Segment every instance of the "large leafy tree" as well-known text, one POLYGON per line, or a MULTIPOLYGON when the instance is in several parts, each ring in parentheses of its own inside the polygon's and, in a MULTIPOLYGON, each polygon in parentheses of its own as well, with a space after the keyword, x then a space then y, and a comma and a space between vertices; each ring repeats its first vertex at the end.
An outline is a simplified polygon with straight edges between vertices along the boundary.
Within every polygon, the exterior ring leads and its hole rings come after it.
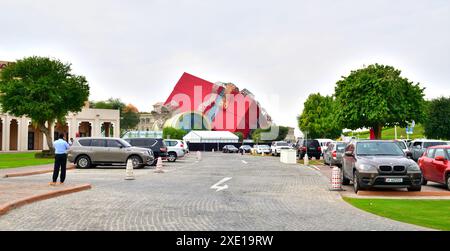
POLYGON ((322 96, 318 93, 319 94, 311 94, 308 98, 304 104, 304 108, 302 114, 298 117, 298 121, 299 127, 303 132, 308 131, 308 138, 329 138, 334 139, 338 138, 342 134, 342 130, 339 124, 336 119, 336 103, 332 96, 322 96))
POLYGON ((416 84, 401 76, 401 71, 394 68, 394 67, 375 64, 359 70, 352 71, 350 75, 337 82, 335 93, 337 105, 337 113, 339 121, 343 127, 353 130, 364 127, 369 127, 374 129, 375 139, 381 139, 381 134, 383 126, 407 126, 408 121, 412 121, 421 122, 424 117, 424 88, 421 88, 420 84, 416 84))
MULTIPOLYGON (((266 139, 265 141, 261 134, 264 133, 271 134, 272 128, 265 129, 259 128, 255 130, 254 130, 251 135, 252 140, 257 143, 264 142, 268 141, 266 139)), ((270 140, 272 141, 280 141, 285 140, 289 131, 289 128, 284 126, 278 126, 278 135, 274 135, 277 136, 270 140)))
POLYGON ((31 118, 33 123, 45 134, 49 149, 53 150, 53 141, 50 129, 54 126, 55 121, 64 122, 66 115, 70 112, 80 112, 89 95, 89 87, 85 77, 71 73, 71 64, 63 63, 58 60, 44 57, 32 56, 34 57, 28 57, 6 66, 1 73, 0 84, 0 102, 3 111, 19 117, 24 116, 31 118))
POLYGON ((120 126, 121 136, 125 135, 129 131, 135 128, 139 124, 140 118, 139 112, 137 108, 131 104, 126 105, 119 99, 110 98, 110 100, 94 102, 96 101, 90 101, 90 107, 98 109, 112 109, 120 111, 120 126))
POLYGON ((163 130, 163 138, 166 139, 173 139, 182 140, 183 138, 187 133, 185 130, 175 128, 171 127, 165 127, 163 130))
POLYGON ((449 140, 450 138, 450 97, 440 97, 442 98, 435 99, 431 101, 427 104, 426 115, 426 119, 424 123, 423 123, 425 134, 428 138, 444 139, 449 140))

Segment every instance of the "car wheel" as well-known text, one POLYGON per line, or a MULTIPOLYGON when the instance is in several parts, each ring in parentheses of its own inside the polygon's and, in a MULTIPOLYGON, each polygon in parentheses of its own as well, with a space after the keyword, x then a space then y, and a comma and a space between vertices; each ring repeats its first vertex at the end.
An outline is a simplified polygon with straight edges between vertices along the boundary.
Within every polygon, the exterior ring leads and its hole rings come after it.
POLYGON ((91 161, 89 157, 85 155, 78 157, 76 162, 77 168, 84 169, 90 168, 91 166, 91 161))
POLYGON ((315 157, 317 159, 315 160, 320 160, 321 158, 321 156, 319 155, 315 157))
POLYGON ((421 187, 420 185, 418 186, 412 186, 407 188, 408 191, 411 192, 417 192, 421 191, 421 187))
POLYGON ((342 168, 341 169, 342 185, 349 185, 350 183, 350 179, 346 178, 344 172, 342 168))
POLYGON ((359 179, 357 175, 357 173, 355 170, 353 177, 353 184, 354 190, 356 194, 361 190, 359 179))
POLYGON ((424 178, 426 177, 422 177, 422 183, 421 184, 425 186, 426 184, 427 186, 428 181, 424 178))
POLYGON ((177 158, 177 154, 172 152, 168 154, 168 161, 171 162, 175 162, 177 158))
POLYGON ((448 174, 446 180, 447 189, 450 190, 450 174, 448 174))
POLYGON ((155 158, 151 164, 149 165, 152 166, 156 166, 157 164, 158 158, 155 158))
POLYGON ((131 156, 127 159, 127 164, 129 160, 131 160, 133 168, 134 169, 142 168, 144 166, 143 163, 142 159, 138 156, 135 155, 131 156))

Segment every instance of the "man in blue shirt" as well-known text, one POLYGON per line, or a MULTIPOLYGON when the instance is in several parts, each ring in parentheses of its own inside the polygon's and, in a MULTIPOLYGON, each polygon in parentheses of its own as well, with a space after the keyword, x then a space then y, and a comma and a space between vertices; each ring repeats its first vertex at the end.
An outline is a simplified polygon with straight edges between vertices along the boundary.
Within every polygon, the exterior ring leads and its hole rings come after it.
POLYGON ((53 176, 53 182, 49 184, 55 187, 59 174, 61 168, 60 183, 60 184, 64 184, 66 173, 67 155, 67 151, 70 147, 68 143, 64 140, 64 135, 60 134, 57 140, 53 143, 55 150, 55 160, 53 176))

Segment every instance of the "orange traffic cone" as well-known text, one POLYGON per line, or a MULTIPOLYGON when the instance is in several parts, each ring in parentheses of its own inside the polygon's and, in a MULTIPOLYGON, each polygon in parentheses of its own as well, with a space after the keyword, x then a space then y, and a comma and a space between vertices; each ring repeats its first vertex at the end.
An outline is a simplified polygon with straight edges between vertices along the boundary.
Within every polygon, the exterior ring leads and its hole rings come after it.
POLYGON ((157 163, 155 173, 164 173, 164 170, 161 168, 163 168, 162 159, 160 156, 157 161, 157 163))

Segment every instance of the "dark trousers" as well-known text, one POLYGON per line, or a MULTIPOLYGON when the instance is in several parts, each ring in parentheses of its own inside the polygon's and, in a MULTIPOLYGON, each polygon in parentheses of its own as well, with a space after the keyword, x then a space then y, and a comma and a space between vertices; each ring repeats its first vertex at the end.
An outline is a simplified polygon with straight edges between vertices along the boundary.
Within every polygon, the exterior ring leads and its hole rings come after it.
POLYGON ((55 160, 53 176, 53 182, 55 182, 57 181, 60 170, 61 170, 60 180, 63 184, 64 180, 65 182, 66 172, 67 154, 56 154, 55 156, 55 160))

